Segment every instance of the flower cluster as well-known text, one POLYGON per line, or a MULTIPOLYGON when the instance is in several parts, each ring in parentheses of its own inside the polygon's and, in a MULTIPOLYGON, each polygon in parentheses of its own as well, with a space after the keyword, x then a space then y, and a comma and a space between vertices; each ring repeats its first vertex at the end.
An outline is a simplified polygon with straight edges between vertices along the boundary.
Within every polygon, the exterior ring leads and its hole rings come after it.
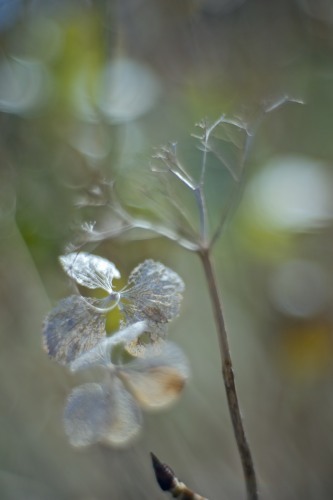
POLYGON ((65 430, 73 446, 84 446, 98 442, 104 442, 116 446, 124 446, 139 433, 142 423, 141 409, 162 409, 177 399, 189 374, 188 362, 178 346, 166 340, 168 323, 178 315, 184 287, 184 283, 176 273, 158 262, 147 260, 135 268, 130 275, 126 287, 119 291, 114 290, 113 279, 120 279, 120 273, 114 265, 104 258, 86 253, 71 253, 60 258, 63 269, 77 284, 92 289, 100 288, 108 294, 102 299, 73 295, 61 300, 45 319, 43 330, 43 345, 50 357, 74 372, 97 367, 103 375, 100 383, 87 383, 75 388, 69 396, 64 414, 65 430), (107 337, 105 326, 106 314, 117 306, 122 315, 121 330, 107 337), (146 342, 141 341, 144 335, 146 342), (158 341, 159 349, 155 349, 158 341), (129 359, 128 352, 133 355, 129 359))

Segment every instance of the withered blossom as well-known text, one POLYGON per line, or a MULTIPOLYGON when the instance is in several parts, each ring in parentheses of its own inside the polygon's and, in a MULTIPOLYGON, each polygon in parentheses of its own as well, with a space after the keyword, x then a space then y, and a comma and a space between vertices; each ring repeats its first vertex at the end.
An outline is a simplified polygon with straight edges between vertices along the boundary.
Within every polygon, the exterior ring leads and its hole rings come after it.
POLYGON ((168 323, 178 315, 184 285, 181 279, 175 272, 158 262, 147 260, 135 268, 130 275, 127 286, 119 292, 113 289, 113 279, 120 279, 120 274, 114 265, 106 259, 83 252, 79 254, 71 253, 59 259, 66 273, 80 285, 91 289, 100 288, 107 292, 107 297, 100 299, 73 295, 60 301, 45 319, 43 329, 43 346, 51 358, 75 372, 98 366, 102 375, 102 382, 83 384, 73 390, 69 396, 64 414, 64 426, 72 446, 86 446, 100 441, 115 446, 124 446, 137 435, 142 425, 141 409, 148 410, 163 409, 177 400, 184 386, 189 373, 187 360, 180 348, 173 343, 163 340, 158 353, 153 341, 165 337, 168 323), (120 331, 108 336, 105 329, 106 313, 118 306, 123 315, 120 331), (144 347, 144 357, 128 359, 128 351, 135 353, 141 337, 148 332, 148 340, 144 347))
POLYGON ((126 363, 115 363, 111 361, 113 348, 136 338, 145 329, 145 324, 141 322, 132 325, 107 338, 90 351, 77 358, 69 365, 72 372, 80 371, 93 367, 100 367, 103 372, 103 381, 99 383, 88 383, 75 388, 70 395, 64 413, 64 420, 65 430, 72 446, 85 446, 98 442, 102 442, 119 447, 126 445, 138 434, 142 425, 142 418, 141 409, 148 410, 158 410, 166 408, 178 399, 188 377, 189 371, 187 359, 179 347, 170 342, 164 342, 162 352, 157 356, 152 356, 148 354, 146 358, 135 359, 126 363))
MULTIPOLYGON (((113 279, 120 279, 120 274, 115 265, 104 258, 84 252, 78 253, 73 252, 60 257, 60 262, 66 274, 78 284, 91 289, 103 289, 108 295, 103 298, 81 297, 64 299, 47 317, 44 323, 44 346, 50 357, 54 357, 54 343, 72 344, 76 329, 96 330, 95 334, 100 338, 99 330, 105 322, 105 315, 117 306, 123 317, 121 326, 127 326, 139 321, 146 321, 146 331, 149 343, 153 342, 157 343, 166 337, 168 325, 179 313, 182 296, 185 287, 183 281, 176 272, 158 262, 149 259, 138 265, 130 274, 127 285, 121 291, 116 291, 113 286, 113 279), (75 307, 74 317, 71 313, 72 302, 75 307)), ((145 348, 141 338, 128 343, 127 348, 132 355, 139 355, 145 348)), ((66 355, 59 353, 56 360, 66 362, 66 355)), ((82 346, 78 346, 78 355, 87 350, 82 346)))

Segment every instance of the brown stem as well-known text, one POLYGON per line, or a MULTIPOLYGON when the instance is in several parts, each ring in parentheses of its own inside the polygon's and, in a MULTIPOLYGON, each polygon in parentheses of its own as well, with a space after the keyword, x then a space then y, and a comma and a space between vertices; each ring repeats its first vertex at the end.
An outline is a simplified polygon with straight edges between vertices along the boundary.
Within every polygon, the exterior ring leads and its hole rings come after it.
POLYGON ((209 249, 203 249, 200 253, 207 281, 213 309, 218 335, 222 367, 222 373, 225 386, 228 404, 236 440, 244 473, 248 500, 258 500, 258 494, 256 476, 253 462, 248 442, 246 437, 239 406, 230 352, 220 296, 217 282, 212 260, 209 249))

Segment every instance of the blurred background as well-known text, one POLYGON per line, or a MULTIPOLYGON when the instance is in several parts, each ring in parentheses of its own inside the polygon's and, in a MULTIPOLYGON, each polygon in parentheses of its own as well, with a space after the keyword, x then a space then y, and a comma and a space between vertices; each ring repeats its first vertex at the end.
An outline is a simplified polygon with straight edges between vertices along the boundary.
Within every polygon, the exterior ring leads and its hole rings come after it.
MULTIPOLYGON (((222 113, 239 116, 255 124, 261 110, 287 96, 304 101, 304 105, 289 103, 265 115, 256 128, 240 182, 216 161, 208 165, 206 189, 210 217, 213 227, 222 212, 228 220, 215 249, 216 266, 221 287, 241 407, 257 470, 262 497, 268 500, 329 499, 333 497, 333 281, 333 146, 332 133, 333 99, 333 4, 328 0, 77 0, 0 0, 0 443, 0 497, 5 500, 89 500, 166 498, 156 485, 150 463, 149 450, 171 466, 183 481, 210 499, 245 499, 243 476, 232 431, 221 378, 218 345, 205 281, 198 257, 163 238, 146 238, 135 232, 132 238, 108 239, 83 247, 111 259, 125 276, 144 258, 154 258, 178 271, 187 285, 181 316, 171 325, 171 337, 187 352, 193 375, 179 404, 162 414, 146 415, 142 437, 127 450, 116 451, 99 445, 79 451, 70 447, 62 426, 62 414, 67 395, 79 380, 48 359, 41 346, 41 323, 50 309, 71 290, 57 259, 74 239, 82 223, 96 220, 113 227, 108 204, 110 183, 116 181, 119 196, 135 215, 159 216, 166 207, 147 170, 156 146, 178 140, 180 157, 195 176, 202 156, 191 136, 199 119, 216 120, 222 113), (149 185, 154 199, 145 196, 149 185)), ((231 169, 237 173, 243 143, 231 141, 231 169)), ((193 215, 191 200, 180 189, 178 201, 193 215)))

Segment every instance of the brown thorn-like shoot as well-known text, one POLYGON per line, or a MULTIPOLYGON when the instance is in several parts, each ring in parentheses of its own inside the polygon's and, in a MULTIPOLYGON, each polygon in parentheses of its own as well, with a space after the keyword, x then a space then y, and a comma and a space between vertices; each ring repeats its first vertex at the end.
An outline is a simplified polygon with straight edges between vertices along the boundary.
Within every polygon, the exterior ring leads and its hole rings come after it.
POLYGON ((174 472, 167 464, 163 463, 157 458, 155 454, 151 452, 152 463, 155 475, 157 482, 162 490, 171 494, 173 498, 177 498, 180 500, 208 500, 207 498, 203 497, 189 489, 185 484, 178 480, 174 472))

